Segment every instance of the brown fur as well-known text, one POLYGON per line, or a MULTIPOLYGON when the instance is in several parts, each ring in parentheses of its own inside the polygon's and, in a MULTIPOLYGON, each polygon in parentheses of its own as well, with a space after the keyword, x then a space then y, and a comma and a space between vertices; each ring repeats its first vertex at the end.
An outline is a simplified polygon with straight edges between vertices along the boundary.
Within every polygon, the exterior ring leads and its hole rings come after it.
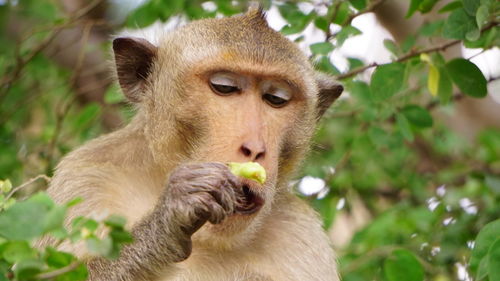
MULTIPOLYGON (((158 47, 139 39, 121 38, 115 40, 114 47, 119 81, 126 96, 137 105, 138 111, 132 122, 123 129, 92 141, 65 157, 58 167, 48 192, 57 202, 64 202, 76 196, 84 197, 84 203, 71 209, 70 218, 80 215, 116 213, 126 217, 136 242, 124 248, 119 260, 92 259, 88 262, 91 280, 228 280, 315 280, 319 281, 338 280, 333 251, 314 211, 290 192, 287 183, 307 151, 316 122, 342 90, 340 86, 315 73, 306 58, 295 45, 267 26, 261 9, 251 9, 247 14, 230 18, 201 20, 189 24, 167 35, 158 47), (276 109, 264 103, 257 88, 249 88, 245 93, 224 97, 214 94, 208 86, 207 75, 222 70, 249 77, 253 84, 266 79, 282 80, 295 90, 293 98, 284 108, 276 109), (262 186, 234 177, 222 163, 233 161, 244 162, 254 160, 266 167, 269 180, 262 186), (258 212, 250 215, 234 214, 235 199, 245 183, 266 201, 258 212), (265 157, 250 159, 238 151, 245 139, 265 143, 265 157)), ((60 247, 86 257, 83 246, 65 244, 60 247)))

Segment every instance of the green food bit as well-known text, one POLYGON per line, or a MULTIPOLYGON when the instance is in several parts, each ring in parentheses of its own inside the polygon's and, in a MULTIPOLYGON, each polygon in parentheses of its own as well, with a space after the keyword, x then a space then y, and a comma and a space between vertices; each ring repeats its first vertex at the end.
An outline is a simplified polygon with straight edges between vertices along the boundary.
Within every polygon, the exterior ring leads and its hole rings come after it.
POLYGON ((236 162, 230 162, 232 163, 228 163, 229 168, 231 172, 235 175, 254 180, 262 184, 266 181, 266 172, 265 170, 259 163, 253 162, 240 163, 236 162))

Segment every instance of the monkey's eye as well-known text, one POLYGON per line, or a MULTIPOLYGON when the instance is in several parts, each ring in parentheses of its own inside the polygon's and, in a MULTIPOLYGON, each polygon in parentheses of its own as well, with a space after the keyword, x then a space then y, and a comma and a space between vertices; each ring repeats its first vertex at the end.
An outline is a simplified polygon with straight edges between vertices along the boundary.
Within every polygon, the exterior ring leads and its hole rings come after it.
POLYGON ((210 77, 209 82, 211 89, 216 93, 220 95, 226 96, 240 91, 236 78, 231 75, 232 74, 224 73, 216 73, 210 77))
POLYGON ((289 101, 291 98, 291 92, 285 89, 271 87, 270 89, 263 94, 262 98, 270 105, 277 108, 285 106, 289 101))

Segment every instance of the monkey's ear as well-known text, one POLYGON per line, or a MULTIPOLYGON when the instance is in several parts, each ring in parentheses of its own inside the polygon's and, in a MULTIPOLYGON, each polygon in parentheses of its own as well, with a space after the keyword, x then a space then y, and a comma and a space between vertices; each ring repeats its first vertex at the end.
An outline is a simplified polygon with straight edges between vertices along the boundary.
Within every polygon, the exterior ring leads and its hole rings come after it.
POLYGON ((316 116, 317 120, 319 120, 334 101, 340 96, 343 91, 343 87, 331 77, 329 75, 319 72, 317 72, 315 77, 318 89, 318 96, 316 116))
POLYGON ((146 40, 141 38, 125 37, 113 39, 113 47, 118 79, 120 85, 126 97, 133 102, 139 102, 146 85, 147 78, 150 73, 153 62, 157 54, 157 47, 153 45, 146 40))

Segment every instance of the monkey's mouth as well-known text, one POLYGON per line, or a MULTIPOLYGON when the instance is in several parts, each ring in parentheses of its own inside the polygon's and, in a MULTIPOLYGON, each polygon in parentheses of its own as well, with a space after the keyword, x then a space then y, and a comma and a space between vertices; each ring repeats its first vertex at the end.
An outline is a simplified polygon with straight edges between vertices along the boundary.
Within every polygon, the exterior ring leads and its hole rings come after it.
POLYGON ((235 213, 248 215, 257 212, 261 208, 264 203, 264 199, 258 194, 251 189, 248 184, 244 184, 240 191, 238 192, 236 196, 235 213))

